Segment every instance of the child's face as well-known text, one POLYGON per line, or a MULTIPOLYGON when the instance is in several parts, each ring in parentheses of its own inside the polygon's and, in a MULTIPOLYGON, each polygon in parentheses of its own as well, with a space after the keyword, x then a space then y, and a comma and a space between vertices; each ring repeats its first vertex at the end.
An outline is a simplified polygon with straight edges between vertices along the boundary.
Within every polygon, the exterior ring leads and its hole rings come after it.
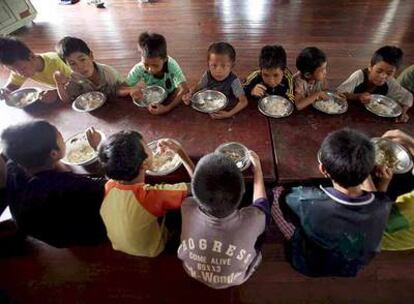
POLYGON ((90 55, 80 52, 75 52, 71 54, 66 58, 66 61, 73 71, 84 76, 88 78, 92 77, 95 68, 94 67, 94 63, 93 54, 88 54, 90 55))
POLYGON ((233 67, 233 63, 228 55, 217 54, 211 53, 209 56, 208 64, 209 70, 213 78, 218 81, 221 81, 227 78, 231 71, 233 67))
POLYGON ((28 60, 18 60, 14 63, 10 65, 6 65, 7 68, 12 71, 23 77, 28 78, 33 77, 37 71, 36 72, 35 56, 31 55, 28 60))
POLYGON ((277 86, 281 83, 284 73, 284 72, 280 67, 277 68, 261 69, 261 73, 263 81, 265 85, 272 88, 277 86))
POLYGON ((312 79, 318 81, 322 81, 326 79, 327 71, 327 62, 324 62, 321 66, 316 69, 312 74, 312 79))
POLYGON ((377 86, 381 86, 385 84, 391 77, 393 77, 396 71, 396 67, 383 61, 381 61, 369 67, 369 81, 375 85, 377 86))
POLYGON ((147 153, 147 157, 144 161, 141 167, 141 169, 145 170, 150 169, 152 168, 153 156, 153 154, 151 150, 147 145, 147 143, 145 140, 141 139, 141 143, 144 148, 146 155, 147 153))
POLYGON ((164 65, 167 59, 164 59, 160 57, 150 57, 144 58, 146 57, 141 57, 141 62, 142 60, 145 70, 147 71, 153 75, 160 75, 162 74, 164 65))

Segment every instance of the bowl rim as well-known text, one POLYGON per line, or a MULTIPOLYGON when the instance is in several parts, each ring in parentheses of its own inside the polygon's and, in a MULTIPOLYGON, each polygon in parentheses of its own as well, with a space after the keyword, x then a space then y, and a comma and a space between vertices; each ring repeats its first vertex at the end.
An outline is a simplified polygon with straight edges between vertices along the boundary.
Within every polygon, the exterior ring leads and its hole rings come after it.
POLYGON ((408 172, 412 169, 414 164, 413 161, 412 155, 410 153, 404 146, 399 143, 397 143, 387 138, 379 137, 373 137, 369 140, 375 145, 379 141, 384 141, 389 143, 398 147, 408 155, 409 162, 409 166, 405 169, 403 170, 399 170, 396 168, 393 169, 394 174, 403 174, 408 172))
POLYGON ((275 118, 284 118, 290 116, 294 111, 295 106, 293 102, 282 96, 278 95, 269 95, 260 99, 258 103, 258 108, 259 112, 268 117, 275 118), (289 106, 290 110, 284 115, 277 115, 271 114, 264 110, 263 107, 263 103, 265 99, 269 98, 270 97, 275 97, 285 100, 289 103, 289 106))
POLYGON ((229 102, 227 96, 223 93, 217 90, 205 89, 207 90, 201 90, 193 94, 193 95, 191 98, 191 104, 192 108, 202 113, 208 113, 206 114, 215 113, 222 110, 227 107, 227 106, 229 102), (203 110, 196 106, 196 104, 198 103, 194 102, 196 96, 203 93, 207 93, 205 92, 210 92, 219 93, 217 94, 224 98, 225 102, 224 102, 223 106, 219 107, 220 108, 213 110, 215 111, 209 111, 203 110))
MULTIPOLYGON (((324 102, 323 100, 319 100, 312 103, 313 108, 323 113, 331 115, 338 115, 346 113, 348 109, 348 103, 346 99, 341 102, 345 105, 344 106, 342 110, 338 112, 331 112, 325 111, 318 107, 317 104, 320 102, 324 102)), ((338 94, 337 94, 334 92, 326 92, 326 94, 332 97, 333 97, 334 102, 335 102, 338 103, 334 100, 339 99, 338 94)))
MULTIPOLYGON (((35 87, 22 87, 24 88, 20 88, 10 93, 10 95, 12 95, 20 93, 26 91, 35 91, 39 94, 43 91, 39 88, 35 87)), ((15 108, 22 109, 31 105, 39 101, 39 98, 35 99, 37 100, 32 101, 32 102, 20 107, 14 105, 9 101, 5 100, 6 105, 10 106, 15 108)))
POLYGON ((385 114, 379 113, 375 111, 369 106, 371 103, 371 102, 364 104, 365 108, 370 112, 377 116, 381 117, 390 118, 395 118, 401 115, 402 113, 402 108, 400 104, 393 99, 387 96, 379 94, 373 94, 372 93, 371 98, 375 98, 378 97, 383 99, 387 99, 391 101, 392 101, 392 103, 396 105, 397 110, 398 109, 397 113, 399 114, 385 114))
POLYGON ((76 98, 72 103, 72 109, 78 112, 85 113, 94 111, 101 107, 105 104, 107 98, 105 94, 99 91, 91 91, 82 94, 77 97, 76 98), (93 93, 101 96, 103 101, 102 102, 100 105, 95 108, 87 110, 79 108, 77 105, 78 99, 85 95, 91 94, 92 93, 93 93))
POLYGON ((249 155, 249 151, 250 151, 246 146, 239 142, 235 141, 229 141, 231 142, 226 142, 221 144, 216 148, 214 152, 223 154, 221 151, 222 148, 231 145, 237 145, 241 147, 242 147, 243 150, 245 150, 245 157, 246 161, 244 166, 241 168, 239 168, 242 172, 249 168, 251 164, 251 161, 249 155))

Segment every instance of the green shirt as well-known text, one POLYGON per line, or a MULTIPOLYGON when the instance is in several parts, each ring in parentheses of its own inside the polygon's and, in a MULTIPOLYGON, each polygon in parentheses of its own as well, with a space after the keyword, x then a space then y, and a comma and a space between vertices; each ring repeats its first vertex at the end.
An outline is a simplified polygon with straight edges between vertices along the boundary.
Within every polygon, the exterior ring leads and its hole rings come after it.
POLYGON ((414 65, 411 65, 411 66, 407 68, 401 73, 397 79, 397 80, 401 85, 402 86, 412 92, 414 92, 414 65))
POLYGON ((162 87, 166 90, 168 94, 172 93, 180 84, 186 81, 186 79, 179 65, 173 58, 168 56, 168 60, 164 66, 164 73, 162 77, 157 77, 145 70, 143 62, 140 62, 134 66, 128 74, 126 82, 128 86, 132 86, 136 85, 139 81, 143 80, 146 86, 153 85, 157 85, 162 87))

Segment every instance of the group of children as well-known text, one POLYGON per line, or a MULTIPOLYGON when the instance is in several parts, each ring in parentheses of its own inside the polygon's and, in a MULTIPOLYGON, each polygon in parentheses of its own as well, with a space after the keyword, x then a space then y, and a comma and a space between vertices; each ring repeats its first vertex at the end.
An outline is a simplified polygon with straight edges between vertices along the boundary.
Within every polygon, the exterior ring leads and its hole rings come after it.
MULTIPOLYGON (((151 257, 158 255, 175 239, 168 222, 172 210, 181 210, 180 242, 177 253, 188 275, 213 288, 224 288, 241 284, 251 276, 260 264, 263 235, 272 219, 286 238, 289 261, 294 269, 308 276, 355 276, 382 248, 390 250, 414 249, 414 192, 399 193, 395 203, 385 194, 393 177, 391 168, 375 166, 374 146, 366 136, 354 130, 344 129, 333 132, 322 143, 319 155, 321 173, 332 181, 332 187, 298 187, 290 189, 275 188, 273 201, 267 197, 260 160, 254 151, 249 152, 254 178, 252 203, 240 209, 245 190, 243 176, 234 162, 219 153, 204 155, 195 166, 183 147, 172 140, 159 141, 159 149, 177 152, 191 179, 191 183, 148 185, 144 173, 152 166, 152 153, 138 131, 123 131, 113 134, 104 140, 92 127, 86 134, 90 144, 96 150, 106 178, 90 178, 72 173, 59 161, 65 156, 65 143, 58 129, 46 121, 34 121, 9 127, 0 135, 4 155, 0 156, 0 214, 8 205, 20 231, 57 247, 96 243, 109 238, 114 249, 133 255, 151 257)), ((285 50, 280 46, 266 46, 261 50, 258 70, 249 75, 244 85, 232 71, 236 57, 235 49, 228 43, 213 43, 208 50, 208 68, 196 86, 189 88, 184 75, 176 61, 167 55, 166 42, 162 35, 143 33, 139 38, 141 60, 130 72, 125 80, 111 67, 97 62, 86 43, 76 38, 66 37, 57 44, 57 53, 34 54, 20 40, 0 37, 0 62, 13 72, 1 94, 6 98, 29 78, 55 87, 43 92, 40 97, 43 102, 70 101, 85 92, 99 90, 107 94, 142 98, 142 87, 155 84, 164 87, 170 96, 166 103, 147 108, 153 114, 166 113, 182 102, 190 103, 192 94, 202 89, 214 89, 223 92, 229 99, 229 107, 211 116, 218 119, 230 117, 246 107, 248 98, 259 98, 274 94, 284 96, 301 109, 326 96, 326 55, 315 47, 305 48, 296 59, 298 71, 294 76, 287 68, 285 50)), ((378 93, 390 96, 403 105, 404 112, 399 120, 408 121, 407 109, 412 106, 412 95, 393 78, 401 62, 402 52, 399 48, 387 46, 376 51, 368 68, 356 72, 337 89, 349 99, 366 102, 370 94, 378 93)), ((414 156, 414 137, 394 129, 384 134, 387 138, 404 144, 414 156)), ((401 83, 409 89, 413 88, 412 69, 401 75, 401 83)))
MULTIPOLYGON (((231 117, 244 109, 248 103, 248 98, 258 99, 268 95, 280 95, 293 102, 298 110, 302 110, 316 101, 327 98, 327 58, 323 51, 315 47, 308 47, 302 50, 296 59, 297 72, 293 76, 287 66, 286 52, 281 45, 268 45, 262 48, 259 58, 259 69, 250 74, 244 84, 233 71, 236 60, 236 52, 231 44, 224 42, 213 43, 208 47, 207 68, 196 85, 188 87, 185 76, 176 60, 168 55, 166 39, 161 34, 144 32, 139 35, 138 46, 141 56, 140 62, 132 68, 125 79, 112 67, 95 61, 93 53, 83 40, 72 37, 66 37, 59 41, 54 52, 35 54, 22 42, 13 38, 0 38, 0 63, 11 70, 11 74, 0 95, 4 100, 12 92, 17 89, 29 78, 55 88, 43 91, 39 99, 44 102, 53 102, 59 100, 66 102, 72 101, 81 94, 92 91, 100 91, 107 95, 122 96, 130 95, 136 101, 143 98, 142 90, 145 86, 158 85, 165 89, 168 95, 163 103, 148 106, 148 111, 153 114, 163 114, 170 111, 182 102, 189 105, 193 94, 201 90, 210 89, 222 92, 228 99, 228 106, 219 112, 210 114, 213 119, 222 119, 231 117)), ((407 122, 409 118, 407 111, 413 105, 413 96, 410 91, 413 85, 414 71, 412 67, 402 74, 404 80, 398 81, 393 78, 401 64, 403 54, 401 49, 391 46, 383 46, 375 52, 368 67, 356 71, 335 90, 350 101, 369 103, 372 94, 380 94, 390 97, 400 104, 403 110, 401 116, 397 118, 397 122, 407 122)))

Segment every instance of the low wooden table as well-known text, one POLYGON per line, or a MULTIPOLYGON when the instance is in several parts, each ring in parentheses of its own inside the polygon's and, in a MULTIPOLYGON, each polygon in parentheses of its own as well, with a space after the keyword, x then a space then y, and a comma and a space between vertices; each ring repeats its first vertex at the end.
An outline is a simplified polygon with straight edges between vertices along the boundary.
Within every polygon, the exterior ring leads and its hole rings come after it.
MULTIPOLYGON (((116 98, 109 101, 101 108, 89 113, 79 113, 72 110, 71 105, 55 105, 35 104, 26 110, 22 110, 9 107, 4 104, 0 105, 1 118, 0 123, 0 130, 3 130, 10 125, 35 119, 44 119, 55 125, 62 133, 65 139, 92 126, 104 132, 107 136, 121 130, 135 129, 139 131, 147 142, 160 138, 173 138, 179 141, 194 161, 198 161, 202 156, 215 150, 220 144, 230 141, 237 141, 257 152, 261 159, 265 181, 270 184, 276 182, 276 177, 270 130, 267 118, 259 113, 254 103, 233 118, 222 120, 213 120, 206 114, 200 113, 189 107, 181 105, 168 114, 160 116, 151 115, 146 109, 139 108, 133 104, 129 98, 116 98)), ((175 182, 189 179, 183 167, 168 176, 162 177, 162 182, 175 182)), ((248 181, 253 179, 252 169, 247 169, 244 174, 248 181)))
POLYGON ((309 107, 302 111, 295 111, 291 116, 281 119, 271 119, 270 123, 276 164, 278 172, 278 182, 282 184, 293 182, 305 182, 314 179, 319 179, 323 177, 318 169, 317 153, 324 138, 331 132, 344 127, 354 128, 364 132, 371 137, 378 137, 388 130, 394 129, 398 128, 412 134, 414 131, 414 118, 412 118, 408 124, 396 124, 393 119, 378 117, 367 111, 363 105, 355 103, 349 103, 349 108, 346 113, 339 115, 330 115, 322 113, 311 107, 309 107))

